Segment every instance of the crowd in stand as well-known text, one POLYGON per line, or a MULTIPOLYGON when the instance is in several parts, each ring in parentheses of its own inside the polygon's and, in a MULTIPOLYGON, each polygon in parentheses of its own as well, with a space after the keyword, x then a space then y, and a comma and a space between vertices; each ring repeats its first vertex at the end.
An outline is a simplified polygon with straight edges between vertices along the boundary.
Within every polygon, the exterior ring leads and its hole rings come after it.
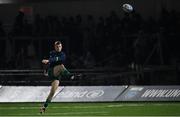
MULTIPOLYGON (((60 37, 68 37, 69 41, 70 52, 68 56, 69 63, 72 68, 78 67, 81 68, 92 68, 98 66, 118 67, 129 64, 132 62, 136 62, 138 64, 144 64, 150 54, 156 45, 162 50, 159 53, 155 51, 156 55, 152 56, 159 56, 165 59, 156 62, 157 58, 152 57, 153 61, 150 61, 153 63, 170 64, 171 60, 175 60, 180 58, 178 51, 179 49, 178 41, 180 28, 180 13, 176 11, 168 11, 164 8, 158 20, 151 17, 147 19, 143 19, 139 13, 135 12, 129 13, 125 13, 121 16, 113 10, 107 17, 103 16, 96 17, 96 18, 92 15, 83 16, 79 15, 66 17, 50 16, 43 17, 39 14, 35 15, 33 21, 31 22, 26 19, 24 12, 19 12, 15 19, 12 29, 8 32, 4 31, 3 22, 0 22, 0 37, 11 37, 10 44, 14 36, 15 37, 49 37, 53 36, 60 37)), ((10 64, 10 68, 16 68, 21 62, 22 66, 27 66, 22 62, 25 52, 24 51, 29 49, 20 48, 18 53, 14 53, 14 55, 18 55, 13 59, 16 60, 19 56, 20 60, 20 63, 5 59, 8 64, 0 66, 3 68, 10 64), (15 62, 17 64, 12 66, 15 62)), ((31 61, 40 60, 43 58, 38 58, 38 53, 33 53, 29 52, 31 57, 31 61)), ((1 43, 1 51, 3 51, 7 54, 8 50, 3 49, 5 48, 10 48, 10 45, 5 45, 1 43)), ((32 42, 31 45, 30 50, 36 52, 37 48, 32 42)), ((21 43, 17 43, 20 45, 21 43)))

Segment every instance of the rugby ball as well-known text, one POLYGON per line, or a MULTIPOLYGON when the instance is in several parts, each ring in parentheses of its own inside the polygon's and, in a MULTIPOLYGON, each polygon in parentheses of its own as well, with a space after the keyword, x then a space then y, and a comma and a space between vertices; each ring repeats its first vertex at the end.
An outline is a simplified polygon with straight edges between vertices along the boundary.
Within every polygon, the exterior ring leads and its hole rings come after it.
POLYGON ((125 12, 129 13, 133 11, 133 9, 132 5, 128 4, 123 4, 122 8, 125 12))

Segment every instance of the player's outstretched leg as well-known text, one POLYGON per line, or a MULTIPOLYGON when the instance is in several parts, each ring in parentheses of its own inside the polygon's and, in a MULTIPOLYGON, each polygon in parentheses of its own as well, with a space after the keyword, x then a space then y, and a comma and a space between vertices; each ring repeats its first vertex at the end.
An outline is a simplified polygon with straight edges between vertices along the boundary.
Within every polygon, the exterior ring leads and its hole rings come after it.
POLYGON ((49 94, 46 100, 46 101, 40 109, 40 113, 43 114, 41 113, 45 113, 46 109, 48 106, 48 105, 51 101, 59 85, 59 80, 54 80, 51 84, 51 89, 49 94))
POLYGON ((82 77, 82 74, 77 74, 71 73, 65 68, 64 68, 61 73, 61 76, 67 78, 71 80, 74 80, 82 77))

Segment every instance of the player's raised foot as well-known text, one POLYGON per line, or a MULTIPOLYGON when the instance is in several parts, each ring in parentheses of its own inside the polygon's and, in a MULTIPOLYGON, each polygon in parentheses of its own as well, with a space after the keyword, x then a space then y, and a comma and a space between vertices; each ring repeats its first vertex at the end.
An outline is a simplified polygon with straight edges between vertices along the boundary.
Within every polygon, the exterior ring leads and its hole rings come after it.
POLYGON ((74 74, 73 76, 72 74, 70 77, 71 80, 74 80, 75 78, 74 74))
POLYGON ((45 112, 46 108, 45 107, 41 107, 40 110, 40 114, 46 113, 45 112))

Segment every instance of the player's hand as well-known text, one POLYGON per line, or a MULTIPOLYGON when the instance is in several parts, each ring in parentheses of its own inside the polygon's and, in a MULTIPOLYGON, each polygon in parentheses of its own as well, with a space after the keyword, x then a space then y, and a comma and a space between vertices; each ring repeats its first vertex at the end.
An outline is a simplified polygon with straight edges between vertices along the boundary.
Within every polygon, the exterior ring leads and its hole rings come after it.
POLYGON ((45 59, 44 60, 43 58, 42 63, 47 64, 49 63, 49 60, 45 59))

